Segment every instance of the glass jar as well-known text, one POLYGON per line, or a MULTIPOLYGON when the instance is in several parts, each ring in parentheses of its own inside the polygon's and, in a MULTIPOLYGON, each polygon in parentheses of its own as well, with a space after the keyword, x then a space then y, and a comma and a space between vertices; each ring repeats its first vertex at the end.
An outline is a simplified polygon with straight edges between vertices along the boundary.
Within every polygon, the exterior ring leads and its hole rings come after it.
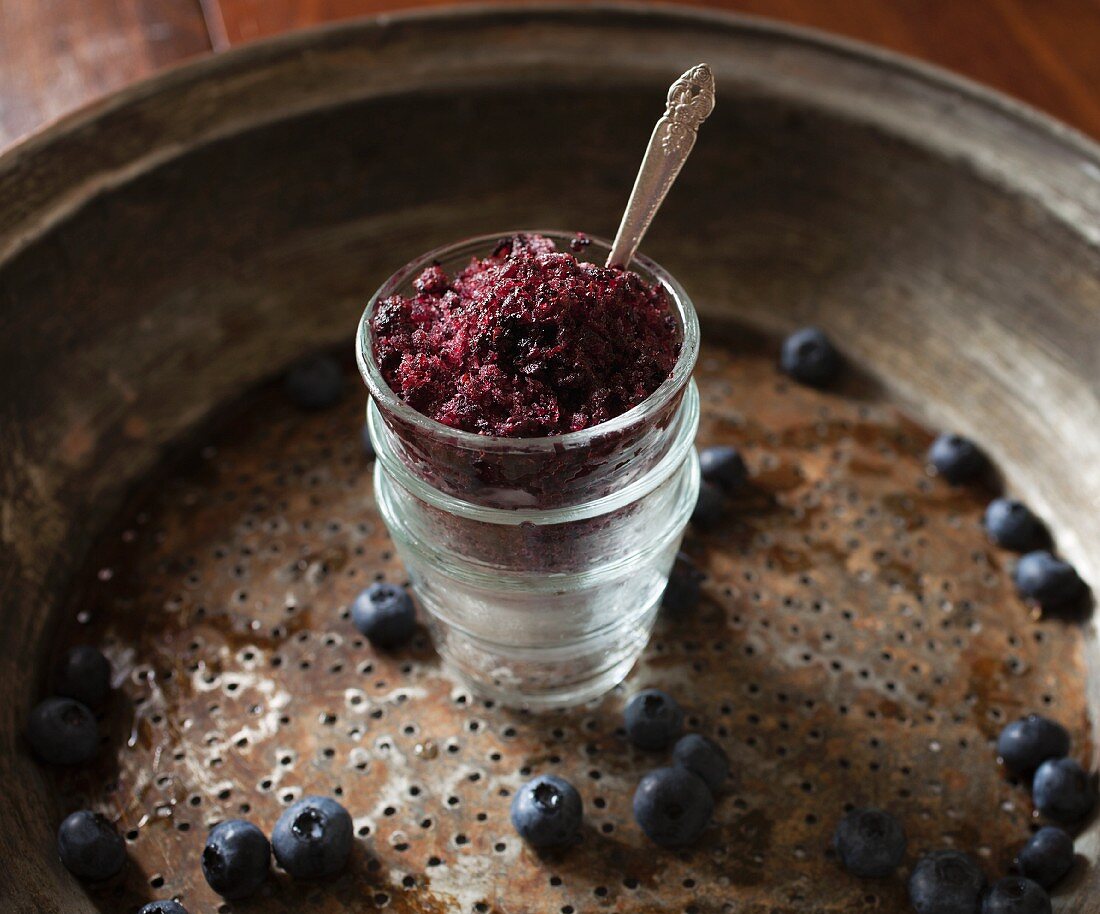
MULTIPOLYGON (((692 305, 679 284, 653 262, 638 256, 631 268, 668 292, 682 346, 671 376, 641 404, 612 420, 582 431, 541 438, 488 437, 450 428, 413 410, 389 389, 374 358, 370 320, 377 303, 395 294, 410 295, 413 279, 434 262, 450 275, 492 250, 499 236, 486 236, 432 251, 398 271, 372 297, 359 327, 358 362, 371 394, 367 420, 376 450, 375 498, 443 660, 476 691, 505 705, 534 708, 575 704, 602 694, 626 675, 648 640, 672 563, 698 494, 699 474, 694 439, 699 419, 698 394, 690 377, 698 352, 698 322, 692 305)), ((609 246, 595 239, 578 257, 603 262, 609 246)), ((572 234, 541 231, 565 251, 572 234)))

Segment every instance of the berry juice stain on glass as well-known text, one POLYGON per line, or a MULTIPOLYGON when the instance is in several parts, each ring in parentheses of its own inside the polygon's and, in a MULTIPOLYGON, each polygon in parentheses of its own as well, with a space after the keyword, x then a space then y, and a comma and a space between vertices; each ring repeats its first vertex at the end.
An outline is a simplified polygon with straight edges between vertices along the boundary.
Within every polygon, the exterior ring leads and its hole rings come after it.
POLYGON ((610 249, 604 242, 551 232, 474 239, 428 253, 393 275, 372 299, 361 321, 357 357, 373 399, 367 416, 377 454, 375 496, 443 657, 473 688, 510 705, 535 707, 575 703, 601 694, 625 676, 648 640, 663 589, 697 494, 699 474, 693 443, 698 421, 698 396, 690 377, 698 352, 698 324, 692 304, 675 279, 647 258, 634 258, 629 271, 597 265, 610 249))

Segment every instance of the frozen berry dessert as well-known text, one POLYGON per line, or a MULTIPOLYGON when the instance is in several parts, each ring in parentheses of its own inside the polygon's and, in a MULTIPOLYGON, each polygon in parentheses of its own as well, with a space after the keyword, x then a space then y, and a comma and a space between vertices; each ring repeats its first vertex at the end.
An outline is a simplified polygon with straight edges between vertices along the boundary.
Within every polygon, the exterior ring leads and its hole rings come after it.
POLYGON ((427 267, 414 282, 413 294, 392 296, 379 303, 371 319, 375 358, 386 382, 399 398, 419 412, 455 429, 496 437, 544 437, 579 431, 607 421, 637 406, 670 376, 681 347, 669 296, 662 286, 649 284, 637 273, 581 261, 571 252, 557 250, 553 240, 536 234, 520 234, 501 240, 493 251, 450 276, 438 264, 427 267))
POLYGON ((390 277, 373 297, 360 324, 357 346, 359 366, 372 396, 371 432, 382 466, 399 461, 413 476, 446 494, 477 505, 508 510, 576 506, 609 496, 655 468, 696 418, 690 376, 698 354, 699 324, 690 300, 671 275, 642 255, 628 269, 602 267, 610 248, 607 242, 559 232, 520 232, 501 239, 485 236, 442 247, 417 259, 390 277))

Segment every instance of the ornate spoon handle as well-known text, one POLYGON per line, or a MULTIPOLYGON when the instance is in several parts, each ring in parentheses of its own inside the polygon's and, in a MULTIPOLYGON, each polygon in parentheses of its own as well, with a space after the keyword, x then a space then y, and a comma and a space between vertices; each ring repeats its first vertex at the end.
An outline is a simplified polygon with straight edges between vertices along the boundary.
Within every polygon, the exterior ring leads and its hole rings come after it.
POLYGON ((715 81, 711 70, 706 63, 693 66, 670 86, 665 113, 656 123, 607 262, 608 266, 628 266, 653 218, 695 144, 698 128, 713 110, 715 103, 715 81))

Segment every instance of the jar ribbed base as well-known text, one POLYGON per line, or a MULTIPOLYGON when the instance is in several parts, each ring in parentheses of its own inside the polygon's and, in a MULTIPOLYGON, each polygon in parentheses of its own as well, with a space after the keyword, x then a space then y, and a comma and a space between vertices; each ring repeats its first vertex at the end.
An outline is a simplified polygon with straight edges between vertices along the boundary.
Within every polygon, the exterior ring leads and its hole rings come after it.
POLYGON ((665 455, 645 473, 607 496, 567 507, 511 509, 491 508, 460 500, 427 484, 398 459, 394 443, 373 406, 368 413, 376 449, 375 498, 442 659, 473 690, 506 706, 536 709, 576 705, 601 695, 625 677, 647 644, 674 559, 698 495, 700 466, 693 444, 699 418, 698 391, 690 383, 668 431, 665 455))
POLYGON ((648 642, 661 601, 659 596, 631 626, 630 631, 618 633, 616 638, 567 662, 542 661, 543 671, 538 673, 530 669, 521 677, 514 677, 514 666, 497 653, 480 653, 481 658, 497 665, 490 669, 471 666, 469 661, 480 656, 470 643, 458 644, 465 636, 429 617, 429 626, 441 657, 452 675, 479 697, 493 700, 504 707, 537 711, 573 707, 600 697, 626 678, 648 642))
POLYGON ((665 515, 664 523, 636 553, 631 551, 580 573, 491 576, 479 562, 465 565, 454 555, 446 562, 409 532, 408 518, 397 516, 396 507, 408 512, 410 502, 394 498, 395 483, 377 469, 375 484, 379 512, 385 520, 439 654, 455 675, 479 694, 505 706, 538 709, 576 705, 603 694, 626 676, 648 641, 699 483, 697 457, 692 449, 667 485, 674 489, 679 510, 665 515))

